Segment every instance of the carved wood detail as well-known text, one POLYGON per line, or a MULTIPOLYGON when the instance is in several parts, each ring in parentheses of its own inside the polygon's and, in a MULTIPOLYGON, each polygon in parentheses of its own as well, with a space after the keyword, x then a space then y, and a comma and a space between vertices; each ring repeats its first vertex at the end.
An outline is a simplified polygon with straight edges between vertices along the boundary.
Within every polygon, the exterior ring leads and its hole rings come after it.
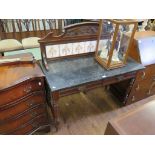
POLYGON ((73 37, 76 36, 91 35, 97 34, 98 30, 98 25, 89 26, 85 26, 84 24, 84 26, 72 28, 73 29, 67 29, 65 36, 65 37, 69 37, 69 36, 73 37))

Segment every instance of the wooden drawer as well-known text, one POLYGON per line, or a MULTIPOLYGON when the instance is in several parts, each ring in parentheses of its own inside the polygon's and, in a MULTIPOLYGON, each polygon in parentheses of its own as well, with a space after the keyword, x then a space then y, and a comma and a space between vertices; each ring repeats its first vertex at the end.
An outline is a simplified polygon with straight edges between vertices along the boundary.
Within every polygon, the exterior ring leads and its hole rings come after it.
POLYGON ((97 88, 98 87, 102 87, 107 85, 112 84, 126 80, 133 78, 137 77, 136 76, 136 72, 132 72, 124 75, 115 76, 115 78, 111 77, 113 78, 104 79, 96 82, 97 81, 89 83, 76 87, 72 88, 69 88, 65 90, 61 90, 60 92, 60 96, 64 96, 69 95, 74 93, 78 93, 80 91, 86 91, 97 88))
POLYGON ((128 104, 130 104, 143 99, 155 94, 155 65, 151 65, 147 66, 144 70, 145 71, 140 71, 137 76, 136 80, 131 92, 128 100, 128 104))
POLYGON ((155 64, 148 66, 150 68, 151 72, 151 73, 155 78, 155 64))
POLYGON ((155 78, 155 65, 152 65, 148 66, 143 70, 138 73, 137 77, 137 81, 140 81, 148 79, 155 78))
POLYGON ((2 107, 6 105, 7 104, 11 104, 9 103, 17 100, 33 92, 38 91, 44 89, 44 79, 42 78, 40 78, 36 80, 22 82, 22 83, 13 87, 11 87, 5 90, 0 92, 0 107, 2 107))
POLYGON ((140 82, 137 82, 132 89, 132 92, 131 92, 128 100, 128 104, 130 104, 145 98, 150 96, 152 92, 150 94, 149 91, 152 84, 152 80, 149 80, 147 79, 140 82))
POLYGON ((137 81, 147 80, 145 79, 150 78, 151 74, 150 69, 149 68, 145 68, 144 70, 138 72, 137 79, 137 81))
POLYGON ((147 89, 136 93, 133 95, 132 94, 128 100, 127 104, 130 104, 141 100, 149 96, 148 94, 148 90, 147 89))
POLYGON ((151 83, 149 87, 148 94, 149 96, 154 95, 155 95, 155 78, 152 78, 151 81, 151 83))
POLYGON ((36 130, 40 128, 38 127, 45 126, 46 125, 47 127, 48 123, 46 115, 42 115, 38 117, 34 120, 30 122, 25 124, 19 129, 11 133, 7 133, 13 135, 21 135, 30 134, 34 132, 36 130))
POLYGON ((30 109, 35 107, 41 104, 46 104, 45 97, 45 95, 43 91, 39 91, 39 92, 32 93, 32 94, 27 97, 26 97, 18 102, 15 103, 15 106, 13 103, 10 108, 7 108, 3 110, 1 107, 0 112, 0 125, 3 122, 7 121, 7 120, 15 118, 13 117, 18 117, 18 115, 20 115, 24 113, 30 109))
POLYGON ((13 120, 3 123, 5 124, 0 124, 0 134, 7 133, 12 131, 18 128, 27 122, 37 117, 38 116, 44 114, 42 115, 47 115, 47 112, 45 106, 40 106, 38 107, 33 109, 29 111, 22 116, 21 116, 15 120, 13 120))

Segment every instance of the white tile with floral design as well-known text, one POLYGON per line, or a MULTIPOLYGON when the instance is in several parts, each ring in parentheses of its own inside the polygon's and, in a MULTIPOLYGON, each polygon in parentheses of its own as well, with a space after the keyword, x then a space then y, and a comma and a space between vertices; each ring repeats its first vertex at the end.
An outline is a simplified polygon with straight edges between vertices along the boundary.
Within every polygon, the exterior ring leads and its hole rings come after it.
POLYGON ((69 44, 61 44, 60 47, 60 56, 64 56, 71 55, 74 53, 72 53, 73 49, 73 44, 71 43, 67 43, 69 44))
POLYGON ((60 45, 48 45, 50 46, 46 46, 46 52, 47 58, 59 57, 60 55, 60 45))

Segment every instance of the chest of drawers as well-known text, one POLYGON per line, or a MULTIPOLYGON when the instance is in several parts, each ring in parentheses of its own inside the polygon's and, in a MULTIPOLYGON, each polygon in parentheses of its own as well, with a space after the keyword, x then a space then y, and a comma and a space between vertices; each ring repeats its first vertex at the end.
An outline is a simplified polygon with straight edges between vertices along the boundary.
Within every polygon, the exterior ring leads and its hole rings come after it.
POLYGON ((131 57, 137 61, 141 63, 145 66, 145 69, 143 71, 139 72, 138 73, 131 92, 129 97, 128 104, 135 102, 155 94, 155 32, 153 31, 147 31, 143 32, 138 32, 136 33, 132 48, 130 54, 131 57))
POLYGON ((155 95, 155 64, 151 64, 153 65, 146 66, 146 68, 142 71, 138 73, 135 81, 131 92, 129 98, 127 105, 128 104, 133 103, 137 101, 141 100, 150 96, 155 95))
POLYGON ((44 75, 41 70, 37 63, 33 63, 35 64, 19 64, 7 66, 0 66, 0 134, 31 134, 41 129, 49 128, 49 122, 47 110, 45 92, 44 75))

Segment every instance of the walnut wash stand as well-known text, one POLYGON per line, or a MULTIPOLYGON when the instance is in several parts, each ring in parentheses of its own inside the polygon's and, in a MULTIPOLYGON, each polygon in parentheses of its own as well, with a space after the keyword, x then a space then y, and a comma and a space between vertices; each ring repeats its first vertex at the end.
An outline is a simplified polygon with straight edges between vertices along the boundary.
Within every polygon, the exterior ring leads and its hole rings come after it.
POLYGON ((46 46, 53 45, 65 44, 79 42, 93 41, 97 40, 98 30, 98 23, 88 22, 87 23, 79 24, 69 27, 65 28, 65 32, 59 36, 55 36, 51 33, 41 40, 39 41, 40 43, 42 54, 42 60, 40 64, 44 73, 46 77, 47 87, 47 91, 48 101, 52 111, 54 118, 55 123, 57 124, 59 117, 59 113, 58 102, 59 98, 63 96, 68 95, 82 91, 87 91, 95 88, 113 84, 126 80, 130 81, 127 89, 126 89, 124 98, 122 104, 126 105, 128 99, 128 95, 130 92, 135 79, 138 72, 144 69, 143 66, 132 59, 128 59, 127 64, 125 67, 120 68, 112 70, 107 70, 102 67, 98 63, 94 58, 94 52, 90 51, 90 52, 77 54, 71 55, 60 56, 53 58, 49 59, 46 52, 46 46))

